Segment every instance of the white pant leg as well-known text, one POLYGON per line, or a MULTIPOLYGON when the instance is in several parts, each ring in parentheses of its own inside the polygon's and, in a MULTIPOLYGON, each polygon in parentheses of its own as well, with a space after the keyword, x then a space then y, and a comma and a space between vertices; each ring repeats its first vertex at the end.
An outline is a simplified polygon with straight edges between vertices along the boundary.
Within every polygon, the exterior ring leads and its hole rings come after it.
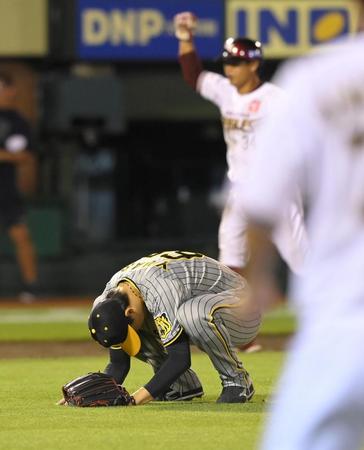
POLYGON ((297 203, 292 203, 283 218, 280 224, 273 234, 272 239, 276 245, 282 258, 283 258, 293 272, 298 274, 302 272, 305 257, 307 253, 308 249, 307 235, 303 219, 303 211, 298 198, 297 203))
POLYGON ((219 254, 219 261, 230 267, 239 268, 244 268, 248 260, 247 239, 246 234, 247 223, 245 215, 242 209, 235 200, 234 193, 230 190, 222 215, 220 223, 218 236, 219 254))
POLYGON ((364 435, 364 370, 363 349, 364 331, 362 326, 353 327, 350 320, 347 325, 339 322, 318 331, 300 332, 294 342, 278 387, 277 397, 273 401, 271 414, 263 440, 261 450, 355 450, 360 448, 364 435))
MULTIPOLYGON (((249 258, 249 252, 246 233, 247 227, 247 220, 244 210, 244 206, 236 196, 236 187, 233 186, 228 196, 219 227, 219 261, 230 267, 239 268, 245 267, 249 258)), ((286 262, 292 271, 296 273, 300 273, 302 269, 308 246, 306 232, 303 220, 303 211, 299 196, 297 197, 296 202, 291 204, 279 226, 275 231, 272 238, 278 249, 281 256, 286 262)))

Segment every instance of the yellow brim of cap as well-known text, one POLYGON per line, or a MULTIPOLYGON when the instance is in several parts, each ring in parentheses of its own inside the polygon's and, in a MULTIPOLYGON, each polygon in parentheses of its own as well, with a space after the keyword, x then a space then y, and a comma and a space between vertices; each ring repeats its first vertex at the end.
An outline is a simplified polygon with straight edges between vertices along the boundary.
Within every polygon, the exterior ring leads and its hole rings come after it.
POLYGON ((141 342, 139 336, 135 330, 129 325, 128 326, 128 333, 126 338, 125 341, 120 344, 119 344, 121 349, 125 351, 128 355, 133 356, 137 355, 139 353, 141 346, 141 342))

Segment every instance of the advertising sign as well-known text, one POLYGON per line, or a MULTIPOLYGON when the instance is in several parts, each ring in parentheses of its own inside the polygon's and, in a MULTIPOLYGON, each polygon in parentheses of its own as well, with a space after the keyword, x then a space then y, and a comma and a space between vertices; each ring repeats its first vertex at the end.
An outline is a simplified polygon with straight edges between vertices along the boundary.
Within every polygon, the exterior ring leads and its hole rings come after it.
POLYGON ((173 33, 173 17, 176 13, 188 10, 194 12, 199 18, 196 34, 196 43, 202 58, 215 58, 221 50, 221 46, 224 38, 224 0, 156 0, 152 2, 147 0, 77 0, 77 41, 78 57, 86 59, 158 60, 176 59, 178 43, 173 33))
POLYGON ((331 41, 356 30, 358 23, 357 1, 331 0, 278 0, 274 1, 246 0, 226 0, 226 36, 247 36, 261 41, 264 47, 266 57, 281 58, 302 54, 314 46, 331 41))

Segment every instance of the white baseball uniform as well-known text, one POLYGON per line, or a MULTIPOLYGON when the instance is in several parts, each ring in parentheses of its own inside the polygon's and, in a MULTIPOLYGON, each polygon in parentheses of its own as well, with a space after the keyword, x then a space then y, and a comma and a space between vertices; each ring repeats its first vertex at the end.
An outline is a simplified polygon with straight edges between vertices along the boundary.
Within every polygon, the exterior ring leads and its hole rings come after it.
POLYGON ((250 180, 241 193, 249 218, 265 223, 278 224, 285 207, 292 201, 292 191, 297 181, 309 209, 306 220, 310 247, 304 269, 304 276, 296 280, 293 295, 299 319, 299 327, 278 390, 277 400, 273 405, 272 416, 262 446, 263 450, 358 450, 364 436, 364 369, 363 352, 364 330, 364 60, 364 35, 362 34, 288 66, 281 73, 280 80, 289 97, 289 103, 278 111, 259 138, 255 155, 251 162, 250 180), (279 147, 278 158, 267 160, 272 147, 279 147))
MULTIPOLYGON (((249 160, 255 147, 255 140, 260 131, 263 119, 273 115, 277 104, 283 100, 284 94, 280 88, 268 82, 264 83, 252 92, 245 94, 240 94, 227 78, 216 73, 203 71, 198 78, 197 89, 202 96, 217 105, 221 113, 224 136, 227 147, 228 180, 234 185, 238 179, 246 179, 249 168, 249 160)), ((246 219, 243 206, 237 203, 233 187, 229 194, 223 213, 219 229, 219 260, 230 267, 241 268, 245 266, 248 258, 248 253, 246 245, 246 219)), ((299 201, 287 209, 287 215, 276 235, 276 241, 282 256, 293 270, 298 271, 301 265, 305 249, 305 232, 302 222, 302 211, 299 201)), ((275 149, 272 145, 270 158, 276 157, 280 150, 278 145, 275 149)))

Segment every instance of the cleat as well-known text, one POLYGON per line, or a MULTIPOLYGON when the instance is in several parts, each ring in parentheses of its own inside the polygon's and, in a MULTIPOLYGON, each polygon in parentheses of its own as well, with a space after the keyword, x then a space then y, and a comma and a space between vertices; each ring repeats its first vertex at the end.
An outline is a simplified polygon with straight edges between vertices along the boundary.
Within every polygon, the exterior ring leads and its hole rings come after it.
POLYGON ((194 399, 195 398, 200 398, 202 397, 204 393, 202 387, 199 388, 190 390, 190 391, 183 392, 179 392, 174 390, 170 390, 160 397, 159 397, 155 400, 159 401, 190 401, 194 399))
POLYGON ((255 353, 261 351, 262 351, 262 345, 254 343, 252 343, 252 344, 245 348, 244 351, 244 352, 249 354, 250 353, 255 353))
POLYGON ((239 346, 238 349, 239 350, 244 352, 245 353, 253 353, 258 352, 262 350, 262 345, 258 344, 255 339, 247 344, 239 346))
POLYGON ((245 403, 251 400, 255 392, 253 384, 249 376, 247 374, 246 380, 248 384, 244 387, 245 386, 225 386, 216 402, 219 403, 245 403))

